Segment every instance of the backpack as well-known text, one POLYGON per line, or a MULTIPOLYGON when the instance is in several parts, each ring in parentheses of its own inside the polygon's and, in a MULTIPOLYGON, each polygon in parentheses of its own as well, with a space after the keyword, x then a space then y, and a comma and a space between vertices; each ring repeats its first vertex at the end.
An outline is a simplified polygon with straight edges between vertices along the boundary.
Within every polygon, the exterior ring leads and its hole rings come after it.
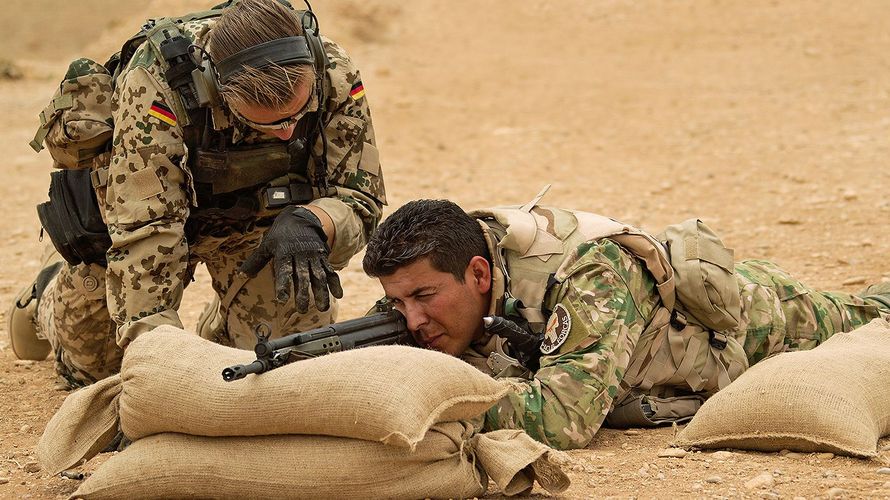
POLYGON ((64 78, 47 107, 39 113, 40 127, 30 144, 38 153, 45 142, 57 168, 78 169, 88 168, 98 161, 107 160, 113 129, 111 110, 111 98, 113 90, 113 77, 106 67, 88 58, 81 58, 70 63, 64 78))
MULTIPOLYGON (((210 10, 175 18, 163 18, 146 22, 140 31, 126 41, 119 52, 112 55, 104 65, 85 57, 72 61, 65 75, 49 104, 39 115, 40 124, 30 146, 39 153, 45 145, 54 161, 54 167, 62 169, 83 169, 103 166, 109 161, 113 128, 111 102, 117 77, 133 56, 139 46, 148 41, 155 45, 157 52, 171 58, 164 61, 169 66, 174 58, 186 56, 187 52, 171 53, 170 48, 175 48, 176 39, 181 36, 180 25, 190 21, 218 17, 226 4, 221 4, 210 10)), ((180 103, 176 101, 177 115, 187 119, 188 114, 180 103)), ((186 99, 195 96, 179 96, 186 99)), ((169 77, 175 72, 167 71, 169 77)), ((191 80, 191 71, 186 76, 191 80)), ((179 52, 188 48, 187 44, 179 52)), ((186 91, 193 94, 198 91, 186 91)))
MULTIPOLYGON (((675 286, 677 297, 676 314, 673 321, 683 323, 688 318, 714 332, 724 332, 738 327, 741 313, 740 298, 737 281, 734 274, 734 251, 726 248, 714 232, 699 219, 689 219, 679 224, 668 226, 658 237, 668 251, 670 263, 674 271, 675 286)), ((721 340, 711 341, 720 344, 721 340)))

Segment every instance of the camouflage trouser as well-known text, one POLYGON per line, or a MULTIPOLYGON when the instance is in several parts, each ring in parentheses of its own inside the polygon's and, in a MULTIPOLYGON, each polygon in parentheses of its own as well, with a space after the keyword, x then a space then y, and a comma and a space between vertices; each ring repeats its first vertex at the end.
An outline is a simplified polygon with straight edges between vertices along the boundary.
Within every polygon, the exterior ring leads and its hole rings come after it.
POLYGON ((744 332, 744 346, 750 365, 778 352, 812 349, 836 333, 850 331, 883 314, 890 315, 890 311, 878 301, 865 299, 858 295, 839 292, 820 292, 806 286, 771 262, 756 260, 746 260, 735 265, 741 296, 742 315, 739 330, 744 332))
MULTIPOLYGON (((73 386, 89 384, 119 371, 123 353, 116 341, 116 326, 110 318, 106 304, 105 267, 98 265, 70 265, 66 263, 44 291, 37 312, 38 327, 41 336, 49 340, 53 348, 57 372, 73 386)), ((213 289, 221 300, 218 327, 209 337, 216 342, 251 350, 256 343, 255 328, 263 324, 275 337, 328 324, 336 320, 337 302, 331 296, 332 306, 328 311, 320 312, 314 308, 314 300, 310 300, 310 311, 305 314, 297 313, 293 298, 284 304, 275 301, 274 280, 270 265, 266 266, 256 277, 244 281, 237 278, 236 268, 258 244, 265 229, 261 228, 246 234, 236 234, 223 237, 204 237, 190 247, 190 269, 204 261, 211 276, 213 289)))

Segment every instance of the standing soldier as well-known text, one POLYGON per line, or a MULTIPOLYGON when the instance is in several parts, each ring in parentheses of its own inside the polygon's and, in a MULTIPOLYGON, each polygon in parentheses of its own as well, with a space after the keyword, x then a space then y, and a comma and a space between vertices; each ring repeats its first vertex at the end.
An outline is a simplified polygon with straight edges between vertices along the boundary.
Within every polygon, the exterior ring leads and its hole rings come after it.
MULTIPOLYGON (((52 349, 58 373, 72 386, 88 384, 118 372, 124 347, 135 337, 161 325, 182 326, 176 309, 199 261, 207 265, 218 298, 205 311, 198 328, 201 336, 241 348, 252 348, 256 331, 276 336, 333 322, 342 292, 337 274, 362 247, 379 220, 385 195, 369 109, 359 73, 341 46, 319 36, 314 13, 297 11, 276 0, 234 0, 216 9, 176 19, 151 20, 106 66, 84 59, 73 62, 57 96, 41 116, 42 126, 33 145, 38 151, 44 139, 61 171, 55 173, 48 203, 38 208, 43 225, 67 263, 50 253, 36 281, 18 296, 9 319, 12 346, 19 358, 42 359, 52 349), (55 228, 77 226, 58 205, 93 191, 106 229, 69 240, 55 228), (109 128, 109 142, 70 141, 104 126, 109 128), (104 105, 109 116, 84 124, 90 113, 100 115, 104 105), (61 189, 88 178, 85 190, 61 189)), ((88 203, 76 204, 84 222, 88 203)))
POLYGON ((495 377, 515 379, 518 387, 485 414, 486 429, 516 428, 557 449, 586 447, 604 421, 615 426, 642 426, 690 419, 705 398, 726 386, 752 364, 779 352, 813 348, 837 332, 849 331, 877 317, 890 318, 890 282, 873 285, 858 295, 813 290, 767 261, 744 261, 734 265, 731 254, 705 226, 694 220, 667 229, 664 239, 670 247, 669 256, 659 239, 600 215, 535 205, 538 199, 524 206, 491 208, 467 213, 447 200, 413 200, 390 215, 370 238, 363 264, 366 273, 379 279, 388 299, 405 317, 407 326, 419 345, 460 357, 495 377), (709 293, 696 297, 695 290, 709 293))

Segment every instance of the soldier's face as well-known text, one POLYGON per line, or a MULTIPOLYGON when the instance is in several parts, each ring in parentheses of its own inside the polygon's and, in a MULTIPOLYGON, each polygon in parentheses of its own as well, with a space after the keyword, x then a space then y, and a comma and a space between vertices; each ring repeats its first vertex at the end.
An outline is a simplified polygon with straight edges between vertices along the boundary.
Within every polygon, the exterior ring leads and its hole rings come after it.
POLYGON ((427 257, 402 267, 392 274, 379 278, 387 297, 406 318, 408 327, 417 343, 421 346, 457 356, 464 352, 473 340, 478 339, 484 332, 482 317, 487 313, 490 301, 491 277, 489 263, 482 257, 474 257, 466 269, 462 283, 454 275, 434 269, 427 257))
POLYGON ((295 97, 281 108, 267 108, 257 105, 251 105, 243 104, 230 106, 236 117, 249 126, 265 134, 284 140, 289 140, 292 136, 299 121, 306 113, 312 111, 311 107, 313 94, 311 85, 306 85, 295 89, 295 97))

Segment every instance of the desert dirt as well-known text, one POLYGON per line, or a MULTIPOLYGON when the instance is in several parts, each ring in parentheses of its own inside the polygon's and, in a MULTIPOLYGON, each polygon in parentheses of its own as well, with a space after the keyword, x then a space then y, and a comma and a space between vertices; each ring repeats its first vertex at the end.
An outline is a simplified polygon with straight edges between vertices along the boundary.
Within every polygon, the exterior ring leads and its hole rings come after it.
MULTIPOLYGON (((448 1, 316 0, 323 33, 342 43, 359 65, 372 110, 388 188, 389 212, 413 198, 450 198, 467 208, 528 202, 547 182, 553 184, 545 203, 599 212, 653 231, 696 215, 715 228, 739 258, 769 258, 815 287, 853 291, 876 281, 890 280, 890 94, 890 3, 883 0, 834 1, 818 0, 671 0, 448 1)), ((0 299, 5 304, 37 274, 41 249, 35 205, 45 199, 51 162, 47 153, 35 154, 27 145, 37 127, 36 116, 51 95, 69 60, 83 54, 103 61, 146 18, 205 9, 211 2, 158 0, 140 2, 7 0, 0 28, 0 82, 3 217, 2 221, 0 299)), ((890 496, 890 476, 877 471, 890 463, 890 439, 879 442, 880 458, 867 460, 812 454, 697 452, 682 458, 658 458, 675 431, 668 429, 600 432, 587 449, 569 452, 577 461, 568 471, 574 483, 563 497, 705 497, 790 498, 890 496), (757 488, 745 484, 766 472, 757 488)), ((68 393, 57 388, 51 362, 17 363, 6 341, 4 305, 0 350, 0 498, 65 498, 80 482, 49 475, 34 465, 36 443, 46 423, 68 393)), ((379 286, 361 273, 359 255, 341 275, 346 292, 340 319, 358 316, 381 294, 379 286)), ((181 315, 192 326, 211 291, 205 273, 187 289, 181 315)), ((106 453, 81 468, 88 473, 108 457, 106 453)))

